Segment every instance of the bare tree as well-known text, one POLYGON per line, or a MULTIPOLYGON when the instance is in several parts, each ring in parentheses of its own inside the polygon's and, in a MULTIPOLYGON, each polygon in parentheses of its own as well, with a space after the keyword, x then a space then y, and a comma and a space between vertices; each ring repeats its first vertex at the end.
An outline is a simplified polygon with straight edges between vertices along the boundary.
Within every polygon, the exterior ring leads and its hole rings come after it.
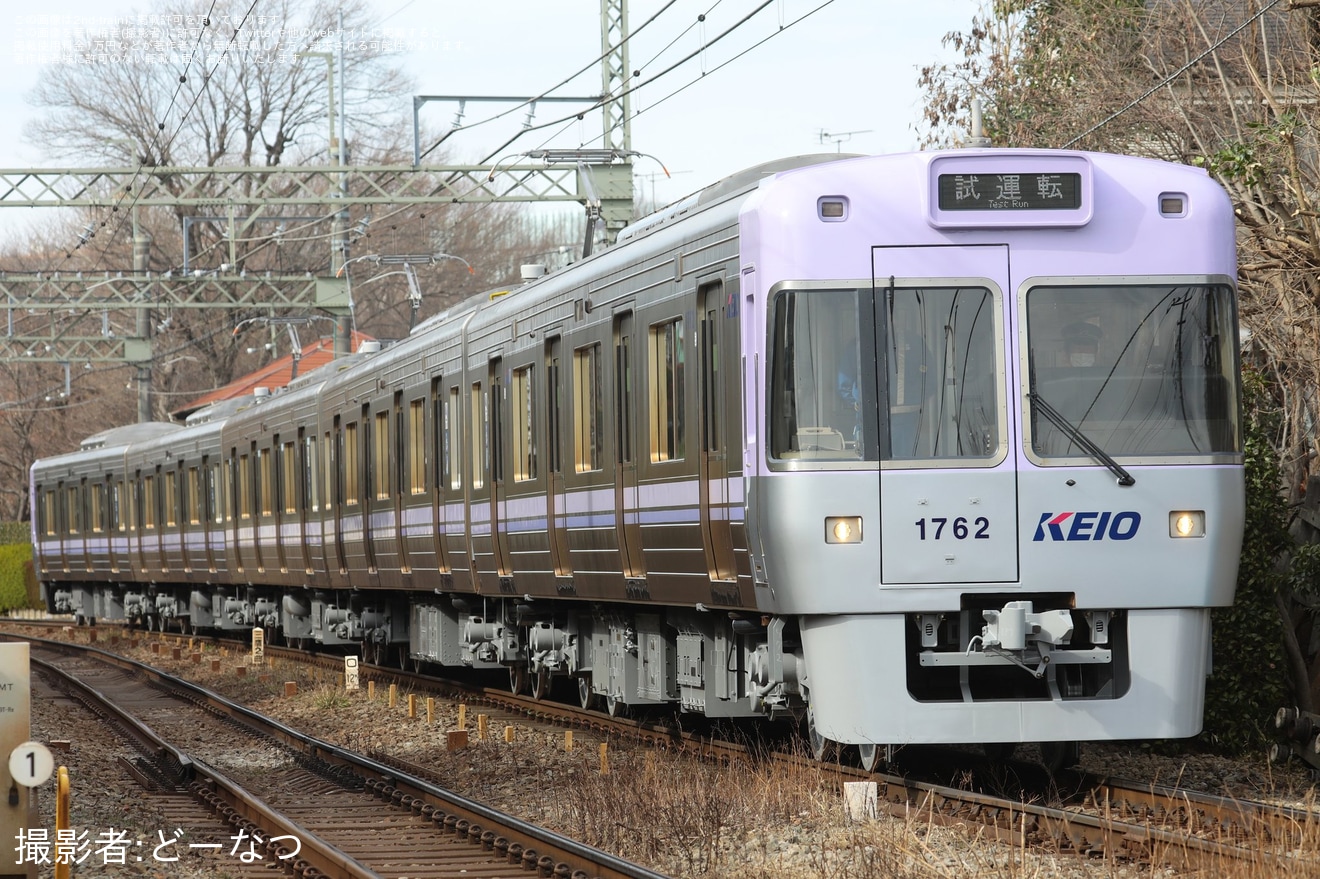
MULTIPOLYGON (((356 34, 370 23, 365 0, 274 0, 262 4, 259 18, 246 0, 193 0, 183 6, 158 0, 147 17, 176 23, 123 28, 112 52, 70 51, 83 62, 55 65, 28 96, 45 113, 26 130, 27 138, 57 156, 138 162, 148 165, 277 165, 325 154, 331 109, 327 65, 338 46, 340 12, 346 34, 356 34)), ((350 39, 350 50, 343 53, 348 141, 379 144, 382 130, 402 130, 382 123, 400 121, 410 83, 380 44, 350 39)))

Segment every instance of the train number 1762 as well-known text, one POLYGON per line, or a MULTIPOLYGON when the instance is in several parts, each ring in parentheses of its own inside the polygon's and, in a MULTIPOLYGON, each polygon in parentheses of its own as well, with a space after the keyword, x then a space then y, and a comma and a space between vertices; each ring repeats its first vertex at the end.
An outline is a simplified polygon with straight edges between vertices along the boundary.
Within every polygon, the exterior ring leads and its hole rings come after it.
POLYGON ((921 518, 914 523, 919 531, 919 540, 964 539, 989 539, 989 520, 985 517, 978 517, 972 520, 962 517, 950 519, 946 517, 921 518))

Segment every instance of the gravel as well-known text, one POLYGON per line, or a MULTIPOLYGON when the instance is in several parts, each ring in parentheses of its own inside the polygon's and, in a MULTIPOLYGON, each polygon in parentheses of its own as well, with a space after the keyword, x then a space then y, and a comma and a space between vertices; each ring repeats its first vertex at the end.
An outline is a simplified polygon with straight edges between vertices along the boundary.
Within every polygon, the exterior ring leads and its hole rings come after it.
MULTIPOLYGON (((600 736, 575 730, 573 751, 566 750, 564 732, 512 722, 514 743, 505 744, 502 721, 484 742, 475 741, 476 711, 467 712, 473 742, 464 750, 446 751, 446 733, 457 726, 457 706, 437 700, 434 722, 407 717, 406 693, 391 710, 381 691, 370 701, 364 690, 349 695, 292 665, 274 667, 268 680, 236 675, 239 658, 224 656, 218 673, 205 661, 174 660, 141 647, 121 652, 203 684, 319 738, 361 750, 377 750, 433 768, 451 789, 672 875, 715 877, 934 877, 992 879, 1118 879, 1176 874, 1112 861, 1053 856, 977 838, 960 829, 931 826, 916 816, 848 822, 834 785, 809 771, 792 778, 772 769, 694 765, 684 758, 613 743, 607 747, 608 773, 601 774, 600 736), (298 695, 284 697, 283 681, 298 680, 298 695)), ((159 833, 170 831, 169 820, 142 800, 112 758, 129 752, 82 710, 58 699, 34 700, 32 738, 43 741, 70 739, 70 749, 55 756, 70 769, 74 791, 73 824, 97 834, 108 827, 125 829, 154 848, 159 833)), ((1296 766, 1274 767, 1262 758, 1234 760, 1199 754, 1161 754, 1160 749, 1136 743, 1083 748, 1086 769, 1243 798, 1315 808, 1315 788, 1308 773, 1296 766)), ((236 858, 185 860, 181 862, 101 865, 89 857, 76 876, 158 876, 176 879, 237 874, 236 858)), ((53 827, 53 798, 42 792, 41 813, 44 826, 53 827)), ((221 655, 207 646, 205 659, 221 655)))

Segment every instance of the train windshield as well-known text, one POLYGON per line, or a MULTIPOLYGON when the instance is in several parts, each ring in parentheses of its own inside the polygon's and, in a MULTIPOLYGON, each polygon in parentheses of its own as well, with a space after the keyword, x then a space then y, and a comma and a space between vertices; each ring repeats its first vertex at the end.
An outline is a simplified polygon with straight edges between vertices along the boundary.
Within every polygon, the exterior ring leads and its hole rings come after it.
POLYGON ((782 460, 848 461, 967 459, 971 466, 982 466, 999 455, 1001 442, 999 389, 1001 369, 997 366, 994 297, 987 287, 895 287, 875 289, 783 290, 772 304, 770 436, 772 457, 782 460))
POLYGON ((1109 457, 1178 456, 1241 452, 1234 301, 1230 287, 1218 285, 1141 284, 1093 286, 1043 286, 1030 289, 1026 299, 1029 399, 1045 404, 1033 407, 1030 426, 1032 451, 1041 458, 1083 458, 1089 455, 1082 447, 1087 440, 1109 457), (1058 418, 1041 416, 1051 406, 1058 418))

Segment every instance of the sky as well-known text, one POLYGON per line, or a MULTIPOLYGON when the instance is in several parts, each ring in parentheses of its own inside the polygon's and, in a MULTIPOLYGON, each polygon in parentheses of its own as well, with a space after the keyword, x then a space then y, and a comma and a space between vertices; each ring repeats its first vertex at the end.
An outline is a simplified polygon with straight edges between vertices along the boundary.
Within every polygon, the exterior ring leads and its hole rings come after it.
MULTIPOLYGON (((629 0, 630 67, 641 73, 641 84, 632 95, 632 148, 653 157, 633 160, 640 193, 663 205, 739 170, 771 159, 816 152, 896 153, 917 148, 920 138, 919 67, 952 57, 941 41, 948 31, 966 29, 981 3, 971 0, 629 0), (692 60, 664 71, 694 52, 692 60)), ((422 95, 529 96, 545 92, 583 68, 588 70, 552 93, 571 97, 601 91, 599 0, 369 0, 375 33, 403 49, 398 59, 422 95)), ((46 0, 30 13, 13 3, 0 16, 5 25, 0 48, 0 169, 48 166, 40 150, 23 140, 24 123, 41 112, 24 98, 53 62, 50 47, 71 42, 78 34, 137 23, 141 15, 171 10, 172 0, 46 0)), ((451 161, 476 163, 490 154, 526 121, 526 109, 509 113, 513 105, 470 101, 463 122, 471 127, 448 138, 451 161), (496 113, 508 113, 503 119, 476 125, 496 113)), ((601 112, 596 110, 585 119, 531 130, 505 152, 600 145, 601 112)), ((433 102, 421 108, 423 124, 442 130, 454 119, 456 104, 433 102)), ((532 121, 537 126, 566 116, 567 104, 542 103, 532 121)), ((256 0, 256 29, 274 27, 274 20, 262 17, 267 0, 256 0)), ((13 229, 9 209, 0 209, 0 239, 13 229)), ((194 5, 176 0, 180 13, 194 5)))

